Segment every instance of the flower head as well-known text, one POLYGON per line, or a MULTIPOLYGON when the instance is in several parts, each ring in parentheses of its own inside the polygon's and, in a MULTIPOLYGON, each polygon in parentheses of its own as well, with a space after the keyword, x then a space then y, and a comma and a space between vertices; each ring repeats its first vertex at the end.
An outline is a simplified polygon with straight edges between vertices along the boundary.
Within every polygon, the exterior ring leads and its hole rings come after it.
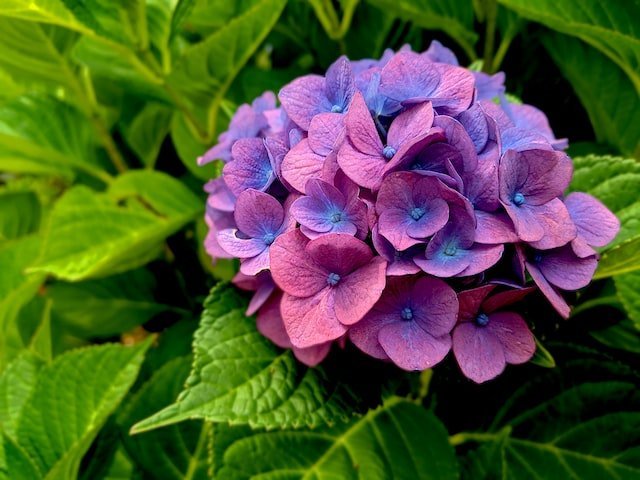
POLYGON ((455 357, 464 375, 477 383, 481 383, 494 378, 503 371, 507 363, 516 364, 527 362, 535 352, 535 340, 525 321, 517 313, 501 311, 501 309, 522 299, 533 289, 510 290, 487 298, 495 287, 491 284, 458 293, 459 307, 458 323, 453 332, 453 349, 455 357))

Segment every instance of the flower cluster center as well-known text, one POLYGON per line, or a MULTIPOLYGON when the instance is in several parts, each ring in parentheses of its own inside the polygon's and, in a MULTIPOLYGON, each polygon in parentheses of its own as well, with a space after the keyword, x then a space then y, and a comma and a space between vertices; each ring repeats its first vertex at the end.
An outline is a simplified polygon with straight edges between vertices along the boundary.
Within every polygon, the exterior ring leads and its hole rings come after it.
POLYGON ((331 111, 333 113, 342 113, 343 111, 343 107, 337 104, 332 106, 331 111))
POLYGON ((342 219, 342 213, 340 212, 336 212, 331 215, 330 220, 333 223, 339 223, 342 219))
POLYGON ((272 233, 267 233, 263 236, 263 240, 266 245, 270 245, 274 242, 275 238, 275 235, 272 233))
POLYGON ((409 307, 405 307, 401 312, 401 318, 404 320, 411 320, 413 317, 413 312, 411 308, 409 307))
POLYGON ((327 284, 331 286, 333 286, 337 285, 341 278, 339 274, 331 272, 327 277, 327 284))
POLYGON ((478 314, 475 320, 475 323, 479 326, 486 326, 489 322, 489 317, 485 313, 481 313, 479 314, 478 314))
POLYGON ((383 149, 383 156, 388 160, 390 160, 397 152, 395 148, 389 145, 386 145, 383 149))
POLYGON ((455 256, 457 252, 457 248, 455 245, 451 244, 450 244, 445 248, 444 253, 445 255, 450 256, 455 256))
POLYGON ((525 202, 525 198, 523 194, 519 192, 517 192, 513 197, 513 202, 516 206, 520 206, 524 204, 525 202))

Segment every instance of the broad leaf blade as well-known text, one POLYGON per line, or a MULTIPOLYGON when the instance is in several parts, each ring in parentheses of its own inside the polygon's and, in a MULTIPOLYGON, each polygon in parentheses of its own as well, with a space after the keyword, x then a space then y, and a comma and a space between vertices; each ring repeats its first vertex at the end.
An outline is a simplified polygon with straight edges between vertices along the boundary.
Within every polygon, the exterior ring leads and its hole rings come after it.
POLYGON ((149 343, 135 347, 125 347, 118 345, 107 345, 75 350, 58 357, 53 363, 40 371, 35 388, 23 409, 17 429, 17 437, 20 444, 33 459, 41 472, 45 472, 48 479, 64 479, 75 478, 82 457, 106 420, 120 402, 134 381, 149 343))
POLYGON ((404 401, 393 401, 388 405, 380 408, 357 420, 328 429, 266 432, 257 432, 231 442, 222 456, 222 467, 215 476, 222 480, 240 480, 261 477, 296 479, 348 478, 373 480, 400 479, 421 479, 444 480, 458 478, 456 461, 448 441, 446 430, 433 414, 418 406, 404 401))
POLYGON ((133 426, 133 432, 141 432, 186 420, 200 418, 216 422, 226 422, 272 428, 322 424, 350 417, 361 408, 362 400, 345 384, 330 378, 322 367, 308 368, 300 364, 289 351, 281 351, 257 331, 254 319, 245 316, 246 300, 230 286, 222 285, 213 289, 206 302, 200 325, 195 335, 193 367, 185 388, 175 403, 133 426))

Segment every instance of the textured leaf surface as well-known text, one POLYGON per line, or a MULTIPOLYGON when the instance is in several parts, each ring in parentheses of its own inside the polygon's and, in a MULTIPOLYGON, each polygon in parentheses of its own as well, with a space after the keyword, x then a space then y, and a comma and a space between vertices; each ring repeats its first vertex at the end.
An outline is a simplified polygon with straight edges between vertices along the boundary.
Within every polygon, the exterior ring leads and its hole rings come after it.
POLYGON ((539 22, 555 30, 577 37, 601 51, 617 64, 629 77, 640 94, 640 26, 637 21, 640 16, 640 3, 634 0, 612 0, 605 2, 597 0, 565 0, 558 2, 551 0, 538 0, 534 2, 523 0, 498 0, 504 5, 512 9, 525 18, 539 22))
POLYGON ((34 192, 28 191, 18 191, 12 192, 0 192, 0 220, 0 243, 8 239, 14 239, 34 232, 39 228, 41 212, 40 204, 37 197, 34 192))
POLYGON ((191 361, 189 357, 178 357, 163 365, 140 389, 129 401, 119 417, 119 422, 123 429, 124 444, 130 456, 150 478, 161 480, 206 479, 208 467, 207 456, 208 445, 210 441, 211 425, 205 422, 196 420, 173 425, 151 432, 130 436, 128 431, 135 422, 146 417, 174 400, 180 392, 189 373, 191 361))
MULTIPOLYGON (((636 271, 617 276, 614 279, 618 295, 629 317, 639 331, 640 329, 640 270, 636 270, 636 271)), ((635 340, 640 343, 640 332, 635 332, 639 337, 635 340)))
POLYGON ((626 320, 601 330, 590 331, 589 334, 602 343, 610 347, 640 354, 640 333, 634 324, 631 320, 626 320))
POLYGON ((30 0, 26 2, 23 0, 4 0, 0 5, 0 15, 35 22, 41 22, 59 25, 69 28, 83 30, 82 26, 73 15, 65 6, 62 0, 30 0))
POLYGON ((152 293, 155 283, 153 276, 147 270, 135 270, 130 272, 99 279, 76 283, 57 282, 47 287, 47 297, 53 301, 53 313, 58 321, 75 333, 86 338, 95 338, 112 336, 129 330, 144 323, 158 313, 166 311, 169 307, 155 300, 152 293))
POLYGON ((3 433, 7 436, 15 439, 17 425, 23 409, 36 384, 37 374, 43 363, 36 356, 25 352, 12 361, 2 373, 0 376, 0 423, 3 433))
POLYGON ((423 479, 444 480, 457 478, 457 464, 444 427, 431 413, 420 407, 404 401, 393 402, 389 405, 382 407, 357 420, 328 429, 296 431, 257 432, 236 440, 227 447, 222 458, 222 466, 215 477, 224 480, 236 480, 256 478, 269 479, 322 479, 326 478, 382 480, 391 479, 423 479))
POLYGON ((625 480, 638 478, 640 474, 640 453, 638 446, 640 439, 640 395, 637 389, 638 376, 633 371, 622 365, 599 356, 592 359, 575 361, 562 365, 563 370, 557 370, 532 380, 514 393, 497 415, 490 430, 494 432, 494 439, 470 458, 475 465, 468 466, 470 471, 486 471, 488 475, 468 478, 495 478, 495 474, 507 479, 538 478, 603 479, 625 480), (499 452, 488 456, 488 450, 497 448, 499 452))
POLYGON ((73 281, 122 272, 145 264, 156 256, 163 241, 197 216, 203 208, 199 200, 185 186, 168 176, 159 172, 139 171, 120 176, 107 194, 97 194, 86 188, 79 186, 68 191, 53 209, 45 236, 44 244, 39 260, 32 270, 53 274, 62 279, 73 281), (130 200, 123 206, 117 203, 123 200, 130 200))
MULTIPOLYGON (((640 141, 635 125, 640 124, 640 95, 627 76, 607 57, 580 41, 560 34, 551 34, 543 38, 544 45, 563 75, 567 78, 587 111, 598 141, 607 143, 615 147, 623 154, 640 159, 640 141)), ((610 2, 602 2, 603 6, 610 2)))
POLYGON ((120 402, 136 378, 148 343, 135 347, 125 347, 117 345, 107 345, 75 350, 59 357, 50 365, 40 370, 34 390, 23 408, 17 428, 18 443, 28 454, 42 475, 48 479, 64 479, 75 478, 82 457, 106 420, 120 402))
POLYGON ((200 326, 195 335, 193 367, 185 388, 175 403, 135 425, 133 431, 140 432, 189 419, 202 418, 216 422, 242 423, 270 428, 321 424, 347 418, 359 410, 360 402, 356 395, 344 384, 328 377, 323 368, 307 368, 300 364, 289 351, 280 350, 257 331, 254 318, 245 317, 246 300, 230 286, 221 285, 213 289, 206 303, 200 326))

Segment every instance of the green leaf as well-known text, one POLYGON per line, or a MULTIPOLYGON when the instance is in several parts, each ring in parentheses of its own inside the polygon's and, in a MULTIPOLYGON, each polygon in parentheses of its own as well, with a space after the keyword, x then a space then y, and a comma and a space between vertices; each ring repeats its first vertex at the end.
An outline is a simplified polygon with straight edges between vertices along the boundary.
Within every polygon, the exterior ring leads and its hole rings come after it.
POLYGON ((369 413, 360 419, 328 429, 266 432, 256 432, 249 436, 232 442, 224 453, 221 467, 215 477, 221 480, 238 480, 256 478, 318 479, 325 478, 381 480, 392 479, 425 479, 442 480, 458 478, 457 464, 444 427, 430 411, 405 401, 397 400, 369 413))
POLYGON ((257 331, 254 319, 245 316, 247 301, 232 287, 223 284, 214 288, 205 303, 200 326, 195 335, 193 367, 185 388, 175 403, 133 426, 132 431, 137 433, 191 419, 202 418, 210 421, 263 426, 268 428, 323 424, 350 417, 361 409, 362 400, 345 384, 329 377, 323 368, 307 368, 300 364, 289 351, 282 351, 257 331))
POLYGON ((9 18, 0 17, 0 31, 4 40, 0 43, 0 69, 6 70, 15 79, 27 84, 43 84, 56 88, 62 86, 72 89, 79 88, 73 67, 68 60, 68 52, 77 39, 77 33, 62 28, 9 18))
MULTIPOLYGON (((596 0, 564 0, 560 4, 552 0, 538 0, 534 2, 526 0, 499 0, 499 2, 525 18, 539 22, 550 28, 578 38, 596 48, 619 66, 629 78, 639 94, 640 92, 640 26, 636 20, 640 17, 640 4, 634 1, 614 0, 603 2, 596 0)), ((598 79, 593 71, 588 79, 598 79)), ((564 46, 557 44, 561 51, 564 46)), ((567 59, 574 63, 574 59, 567 59)))
POLYGON ((533 357, 530 361, 534 364, 546 368, 555 368, 556 364, 555 360, 551 354, 544 346, 536 336, 535 340, 536 346, 536 350, 533 357))
POLYGON ((40 239, 34 236, 28 236, 0 246, 0 295, 0 330, 2 334, 0 338, 0 370, 18 352, 27 346, 22 334, 21 326, 16 320, 22 308, 35 296, 45 277, 42 273, 25 275, 25 271, 33 262, 38 253, 40 246, 40 239))
POLYGON ((630 318, 638 330, 640 330, 640 270, 636 270, 636 271, 622 275, 616 276, 614 280, 616 287, 618 296, 630 318))
POLYGON ((196 137, 190 129, 181 113, 175 111, 171 123, 171 139, 178 155, 183 164, 193 175, 202 180, 208 180, 215 177, 215 168, 212 163, 202 166, 197 165, 197 158, 205 153, 211 147, 210 142, 204 142, 196 137))
POLYGON ((38 95, 22 96, 5 104, 0 107, 0 170, 21 173, 54 173, 68 177, 74 170, 82 171, 107 181, 111 178, 103 171, 95 151, 95 142, 92 128, 82 113, 70 105, 50 96, 38 95))
POLYGON ((61 0, 67 8, 84 27, 102 37, 118 43, 142 49, 148 45, 148 41, 146 29, 146 16, 144 0, 61 0))
POLYGON ((4 465, 0 464, 0 478, 10 480, 35 480, 43 478, 37 467, 26 451, 11 438, 6 436, 2 436, 0 431, 0 445, 4 459, 4 465))
POLYGON ((32 22, 40 22, 58 25, 68 28, 81 31, 87 31, 65 6, 62 0, 30 0, 26 2, 23 0, 4 0, 0 4, 0 15, 32 22))
POLYGON ((120 414, 118 422, 122 427, 125 446, 131 458, 135 459, 136 464, 151 478, 161 480, 208 479, 207 446, 210 439, 211 425, 201 421, 191 421, 171 426, 155 431, 129 437, 128 432, 132 425, 173 401, 180 392, 189 373, 191 361, 189 357, 178 357, 167 363, 154 373, 151 379, 140 388, 127 404, 127 408, 120 414))
POLYGON ((476 56, 473 47, 478 38, 474 28, 474 14, 470 2, 462 0, 368 0, 368 2, 391 14, 412 22, 418 26, 427 29, 443 31, 447 34, 461 46, 471 61, 475 60, 476 56))
POLYGON ((44 302, 41 318, 29 342, 29 350, 41 359, 47 363, 51 363, 53 356, 53 347, 51 323, 51 300, 44 302))
POLYGON ((590 331, 590 335, 602 343, 610 347, 640 354, 640 333, 632 321, 625 320, 621 322, 600 330, 590 331))
POLYGON ((119 273, 143 265, 158 255, 162 242, 200 214, 204 205, 181 183, 162 173, 149 171, 133 171, 119 177, 107 194, 97 194, 81 185, 70 190, 58 201, 52 212, 39 259, 31 270, 49 273, 67 281, 73 281, 119 273), (118 205, 118 201, 129 199, 124 206, 118 205))
POLYGON ((605 56, 581 42, 566 36, 557 34, 550 34, 542 38, 544 45, 563 75, 569 80, 588 113, 598 141, 611 144, 624 154, 640 159, 640 142, 635 125, 640 124, 640 96, 631 82, 615 64, 605 56))
POLYGON ((15 439, 19 419, 26 403, 36 385, 37 376, 39 371, 42 366, 42 361, 30 352, 23 352, 10 363, 0 376, 0 423, 4 435, 15 439))
POLYGON ((151 273, 142 269, 100 279, 74 283, 57 282, 47 287, 47 297, 53 301, 53 311, 56 321, 75 334, 85 338, 101 338, 120 334, 146 322, 156 315, 171 308, 156 301, 153 296, 155 280, 151 273))
POLYGON ((34 192, 30 191, 10 191, 0 190, 0 211, 2 214, 0 217, 0 243, 9 239, 15 239, 33 233, 38 230, 40 224, 41 208, 38 198, 34 192))
POLYGON ((592 360, 572 361, 546 375, 541 376, 526 384, 514 393, 497 415, 489 433, 456 435, 474 440, 502 443, 496 446, 500 451, 490 462, 484 454, 474 455, 471 461, 481 463, 473 468, 493 473, 486 478, 501 478, 517 480, 523 478, 561 478, 606 480, 636 479, 640 474, 640 452, 637 447, 640 441, 640 394, 637 389, 638 375, 618 363, 597 356, 592 360), (501 458, 502 462, 495 462, 496 457, 501 458))
POLYGON ((51 480, 75 478, 82 458, 105 421, 118 405, 135 380, 149 342, 136 347, 125 347, 118 345, 107 345, 75 350, 58 357, 52 364, 41 369, 34 390, 23 408, 17 428, 17 436, 20 446, 27 452, 42 475, 51 480))
POLYGON ((203 140, 210 140, 218 130, 218 114, 221 103, 234 79, 274 26, 286 4, 286 0, 262 0, 254 6, 199 43, 187 48, 177 63, 168 81, 176 90, 188 96, 191 100, 192 106, 197 108, 199 121, 203 121, 206 131, 198 132, 203 140))

